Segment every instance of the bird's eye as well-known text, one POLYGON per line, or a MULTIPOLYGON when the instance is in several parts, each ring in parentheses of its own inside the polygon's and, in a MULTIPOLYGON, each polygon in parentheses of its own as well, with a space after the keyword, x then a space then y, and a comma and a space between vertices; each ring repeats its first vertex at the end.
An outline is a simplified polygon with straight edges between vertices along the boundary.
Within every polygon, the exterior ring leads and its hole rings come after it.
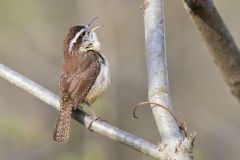
POLYGON ((86 31, 83 31, 82 35, 85 36, 86 35, 86 31))

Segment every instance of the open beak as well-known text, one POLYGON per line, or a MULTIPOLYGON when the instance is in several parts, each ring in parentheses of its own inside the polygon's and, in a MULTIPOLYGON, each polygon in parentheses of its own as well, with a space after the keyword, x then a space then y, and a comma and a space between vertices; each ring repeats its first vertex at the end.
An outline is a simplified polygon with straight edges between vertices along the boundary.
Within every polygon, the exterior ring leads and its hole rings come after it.
POLYGON ((92 32, 102 27, 103 26, 99 26, 95 27, 92 29, 91 28, 91 32, 92 32))
POLYGON ((89 29, 90 27, 93 23, 94 22, 98 19, 98 17, 94 17, 86 26, 85 24, 86 28, 89 28, 87 29, 91 31, 89 32, 92 32, 96 30, 101 27, 103 26, 99 26, 92 28, 94 29, 89 29))
POLYGON ((85 26, 90 27, 93 23, 94 21, 98 19, 98 17, 95 17, 85 26))

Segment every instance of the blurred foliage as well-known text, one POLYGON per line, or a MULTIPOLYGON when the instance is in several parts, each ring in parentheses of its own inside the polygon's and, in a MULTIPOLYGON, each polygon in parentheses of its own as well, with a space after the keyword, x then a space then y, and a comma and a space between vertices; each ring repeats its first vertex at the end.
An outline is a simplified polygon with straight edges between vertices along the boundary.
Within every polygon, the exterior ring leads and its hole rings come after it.
POLYGON ((40 131, 39 133, 38 129, 32 130, 36 127, 34 126, 29 126, 27 127, 22 125, 22 123, 16 119, 12 118, 1 118, 0 121, 0 129, 1 127, 0 134, 0 141, 4 141, 10 144, 12 144, 16 146, 19 142, 20 143, 22 144, 20 145, 32 146, 36 145, 41 140, 39 137, 40 131), (18 143, 14 143, 17 142, 18 142, 18 143))
POLYGON ((1 127, 0 134, 0 140, 2 141, 7 138, 5 137, 9 137, 13 140, 11 141, 14 141, 20 138, 21 139, 23 138, 25 134, 21 129, 21 124, 16 121, 15 121, 11 119, 2 119, 1 117, 0 122, 0 129, 1 127))
POLYGON ((79 160, 79 157, 81 157, 81 159, 88 160, 105 160, 104 156, 104 152, 102 150, 101 146, 98 144, 92 142, 88 142, 86 143, 85 143, 84 147, 82 151, 82 152, 79 153, 73 152, 64 153, 60 154, 58 159, 61 160, 79 160))

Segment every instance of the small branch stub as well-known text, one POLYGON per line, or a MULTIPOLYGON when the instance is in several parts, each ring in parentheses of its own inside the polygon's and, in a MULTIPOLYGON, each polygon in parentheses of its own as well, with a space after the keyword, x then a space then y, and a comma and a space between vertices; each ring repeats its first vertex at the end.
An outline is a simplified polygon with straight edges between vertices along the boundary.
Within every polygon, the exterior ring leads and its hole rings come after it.
POLYGON ((149 5, 149 4, 148 0, 141 0, 141 4, 140 8, 143 15, 144 17, 145 13, 145 12, 147 8, 149 5))

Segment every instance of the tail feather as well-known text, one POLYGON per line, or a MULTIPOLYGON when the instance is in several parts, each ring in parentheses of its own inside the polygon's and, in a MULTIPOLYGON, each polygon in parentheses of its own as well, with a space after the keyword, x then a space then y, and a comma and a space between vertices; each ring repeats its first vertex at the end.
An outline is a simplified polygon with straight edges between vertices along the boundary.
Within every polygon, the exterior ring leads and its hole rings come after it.
POLYGON ((61 107, 59 115, 57 120, 56 123, 54 131, 53 139, 58 142, 60 143, 64 143, 68 142, 69 137, 69 133, 70 123, 72 111, 72 105, 66 104, 61 104, 61 107))

